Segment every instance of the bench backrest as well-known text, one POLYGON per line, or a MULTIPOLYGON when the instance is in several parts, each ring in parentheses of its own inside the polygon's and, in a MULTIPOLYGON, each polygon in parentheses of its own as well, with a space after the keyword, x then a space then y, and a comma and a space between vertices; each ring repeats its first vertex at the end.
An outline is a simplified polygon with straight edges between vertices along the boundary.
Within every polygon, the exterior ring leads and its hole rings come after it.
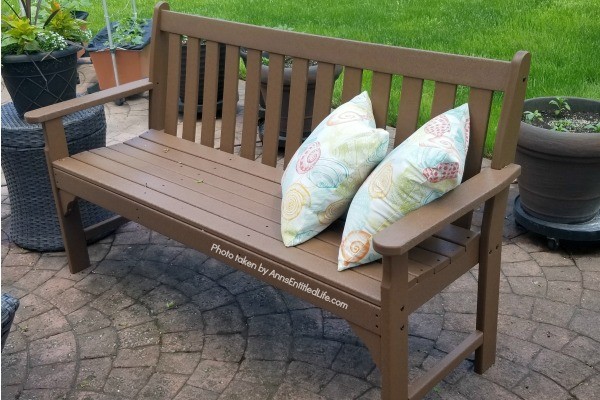
MULTIPOLYGON (((284 56, 293 57, 291 94, 294 104, 288 116, 287 135, 284 159, 286 164, 301 143, 309 59, 318 61, 313 127, 330 113, 334 81, 334 66, 344 66, 342 103, 361 92, 364 71, 372 71, 371 97, 378 127, 386 127, 392 79, 398 75, 403 80, 398 110, 395 146, 416 130, 421 106, 424 81, 435 81, 430 118, 455 107, 457 87, 467 87, 471 121, 471 137, 464 179, 468 179, 480 170, 489 121, 492 99, 495 92, 502 92, 504 97, 495 143, 492 168, 501 168, 513 161, 529 66, 529 53, 519 51, 510 62, 425 51, 304 34, 172 12, 166 3, 159 3, 155 9, 152 45, 150 80, 156 85, 151 96, 150 128, 177 135, 179 86, 181 63, 181 35, 188 36, 186 71, 197 71, 201 39, 206 45, 203 107, 200 143, 214 147, 220 50, 219 46, 226 45, 224 90, 219 148, 230 153, 234 152, 240 47, 247 49, 247 68, 240 156, 255 160, 260 91, 261 57, 263 51, 270 53, 269 70, 262 163, 272 166, 277 165, 279 121, 281 108, 284 56)), ((182 138, 196 140, 198 74, 186 73, 182 138)))

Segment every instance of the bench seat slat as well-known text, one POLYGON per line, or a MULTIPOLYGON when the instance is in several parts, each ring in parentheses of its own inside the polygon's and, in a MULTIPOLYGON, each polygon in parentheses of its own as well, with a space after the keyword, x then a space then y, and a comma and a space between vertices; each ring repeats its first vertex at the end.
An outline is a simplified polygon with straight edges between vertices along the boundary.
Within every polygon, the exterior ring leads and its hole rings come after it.
POLYGON ((133 184, 143 185, 147 188, 182 201, 217 216, 222 214, 223 218, 252 230, 278 240, 280 236, 280 224, 240 208, 227 204, 196 191, 171 182, 161 177, 154 176, 144 171, 138 170, 130 166, 114 162, 91 152, 84 152, 72 156, 77 160, 112 174, 116 177, 128 180, 133 184))
MULTIPOLYGON (((188 165, 197 169, 207 171, 232 181, 247 185, 270 195, 281 196, 279 185, 274 182, 259 177, 255 175, 246 174, 238 169, 225 165, 223 169, 218 168, 223 164, 187 153, 149 141, 137 137, 126 142, 130 146, 152 153, 185 165, 188 165)), ((220 154, 226 155, 226 153, 220 152, 220 154)))
POLYGON ((91 153, 123 165, 151 175, 155 177, 164 179, 173 184, 202 194, 216 200, 235 207, 242 208, 256 215, 261 216, 278 224, 279 226, 280 218, 280 210, 276 208, 280 202, 277 198, 272 197, 269 202, 265 203, 257 202, 247 198, 244 194, 246 188, 241 188, 235 193, 221 189, 219 185, 211 184, 203 178, 199 181, 198 176, 188 176, 145 161, 131 157, 113 150, 112 148, 103 148, 90 151, 91 153))
POLYGON ((220 152, 214 152, 199 144, 183 142, 166 134, 162 131, 150 130, 139 137, 173 149, 225 165, 229 165, 242 171, 249 175, 254 175, 280 184, 283 173, 282 170, 263 165, 250 160, 244 159, 220 152), (235 160, 234 164, 231 160, 235 160))
MULTIPOLYGON (((110 146, 111 150, 127 155, 156 166, 166 170, 175 171, 184 177, 192 178, 195 180, 202 179, 204 184, 215 187, 232 194, 241 194, 248 200, 266 205, 270 204, 272 196, 253 188, 248 187, 214 174, 209 171, 202 170, 186 165, 182 165, 177 162, 137 148, 126 144, 119 144, 110 146)), ((276 204, 272 204, 280 211, 280 201, 276 204)))

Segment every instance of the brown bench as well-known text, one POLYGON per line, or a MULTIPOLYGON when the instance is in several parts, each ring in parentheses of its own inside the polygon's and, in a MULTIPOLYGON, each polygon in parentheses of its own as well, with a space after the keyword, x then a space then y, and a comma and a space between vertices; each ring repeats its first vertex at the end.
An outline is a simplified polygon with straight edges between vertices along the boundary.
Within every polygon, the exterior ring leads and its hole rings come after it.
POLYGON ((47 158, 71 272, 89 267, 85 238, 76 199, 86 199, 211 256, 343 318, 366 344, 382 374, 383 399, 419 399, 474 350, 476 373, 482 373, 494 363, 503 223, 509 185, 520 173, 513 161, 529 66, 529 53, 520 52, 509 62, 445 54, 289 32, 171 12, 165 2, 155 7, 150 78, 27 113, 27 121, 43 123, 47 146, 47 158), (344 66, 342 102, 360 93, 363 71, 373 71, 371 93, 377 125, 384 128, 388 111, 392 76, 403 76, 395 139, 395 146, 416 130, 424 80, 435 81, 431 117, 454 107, 458 85, 468 87, 471 124, 471 138, 463 184, 444 197, 412 213, 374 237, 375 249, 383 255, 383 261, 339 273, 336 267, 342 224, 338 223, 311 240, 296 247, 285 248, 280 237, 281 170, 278 166, 278 131, 282 92, 283 54, 294 57, 289 118, 283 164, 287 163, 301 142, 308 61, 318 61, 313 127, 331 111, 335 64, 344 66), (408 315, 470 269, 480 265, 476 330, 425 375, 408 384, 408 315), (68 157, 61 117, 71 112, 145 91, 150 91, 149 130, 128 142, 68 157), (181 35, 187 35, 187 70, 197 70, 200 38, 207 42, 202 130, 196 140, 197 75, 187 73, 182 132, 177 136, 181 35), (271 53, 262 156, 257 159, 257 116, 259 111, 261 50, 271 53), (494 92, 504 93, 491 168, 480 169, 494 92), (215 131, 219 43, 226 44, 225 80, 220 139, 215 149, 215 131), (236 136, 240 46, 247 49, 247 74, 241 135, 236 136), (472 211, 485 202, 481 232, 471 228, 472 211))

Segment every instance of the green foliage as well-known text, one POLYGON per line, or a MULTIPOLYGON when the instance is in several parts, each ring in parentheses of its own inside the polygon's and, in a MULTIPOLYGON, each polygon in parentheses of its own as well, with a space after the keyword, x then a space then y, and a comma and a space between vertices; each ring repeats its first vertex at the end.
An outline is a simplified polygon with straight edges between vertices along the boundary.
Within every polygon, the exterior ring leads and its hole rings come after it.
POLYGON ((89 10, 92 5, 91 1, 89 0, 62 0, 61 2, 61 6, 65 9, 72 11, 84 11, 89 10))
POLYGON ((13 54, 34 53, 42 50, 37 38, 38 34, 42 30, 38 27, 31 25, 27 18, 23 18, 13 15, 9 15, 2 17, 2 34, 1 45, 2 53, 7 54, 13 54))
POLYGON ((70 11, 66 9, 61 9, 61 11, 55 14, 48 24, 48 29, 64 37, 66 40, 80 43, 89 41, 91 37, 91 32, 88 30, 83 30, 82 26, 86 25, 84 21, 74 18, 70 11))
MULTIPOLYGON (((143 38, 144 30, 143 28, 147 25, 148 21, 142 18, 127 17, 119 21, 117 26, 114 30, 113 35, 113 43, 115 47, 120 47, 130 45, 134 46, 143 44, 144 42, 143 38)), ((107 41, 104 45, 108 45, 107 41)))
POLYGON ((41 52, 48 52, 65 49, 69 42, 83 42, 89 40, 91 33, 84 29, 85 22, 74 18, 70 11, 64 8, 56 1, 50 0, 43 8, 40 1, 33 8, 30 1, 24 1, 25 15, 18 13, 13 6, 8 5, 11 12, 2 16, 1 32, 2 30, 1 49, 3 54, 31 54, 41 52), (39 19, 41 14, 45 18, 39 19))
POLYGON ((553 112, 555 116, 560 116, 565 114, 566 112, 571 110, 571 108, 567 101, 564 97, 554 97, 556 98, 552 100, 548 103, 556 107, 556 108, 553 112))
POLYGON ((596 133, 600 133, 600 121, 599 121, 594 124, 589 124, 585 126, 585 129, 589 129, 591 131, 596 133))
POLYGON ((552 129, 557 131, 564 132, 568 132, 573 130, 573 121, 566 119, 562 119, 560 120, 550 121, 549 124, 551 125, 552 129))
POLYGON ((524 120, 529 123, 531 123, 535 121, 543 121, 543 119, 542 114, 538 111, 540 110, 534 110, 533 112, 531 111, 526 111, 523 113, 524 117, 524 120))

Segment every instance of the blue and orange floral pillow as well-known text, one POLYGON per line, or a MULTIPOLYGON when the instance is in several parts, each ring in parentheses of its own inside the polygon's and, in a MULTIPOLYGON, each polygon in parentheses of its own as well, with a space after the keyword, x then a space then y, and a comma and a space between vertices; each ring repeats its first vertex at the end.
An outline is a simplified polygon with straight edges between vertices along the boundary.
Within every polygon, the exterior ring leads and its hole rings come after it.
POLYGON ((351 203, 347 216, 338 258, 338 270, 342 270, 377 260, 382 257, 373 248, 372 237, 378 232, 384 229, 410 212, 438 198, 461 183, 469 141, 469 111, 467 103, 430 120, 385 157, 359 189, 351 203))
POLYGON ((385 130, 376 128, 371 102, 366 91, 339 107, 320 123, 295 153, 285 171, 282 180, 281 230, 283 241, 286 246, 295 246, 317 235, 345 212, 359 187, 385 156, 389 141, 389 133, 385 130))

